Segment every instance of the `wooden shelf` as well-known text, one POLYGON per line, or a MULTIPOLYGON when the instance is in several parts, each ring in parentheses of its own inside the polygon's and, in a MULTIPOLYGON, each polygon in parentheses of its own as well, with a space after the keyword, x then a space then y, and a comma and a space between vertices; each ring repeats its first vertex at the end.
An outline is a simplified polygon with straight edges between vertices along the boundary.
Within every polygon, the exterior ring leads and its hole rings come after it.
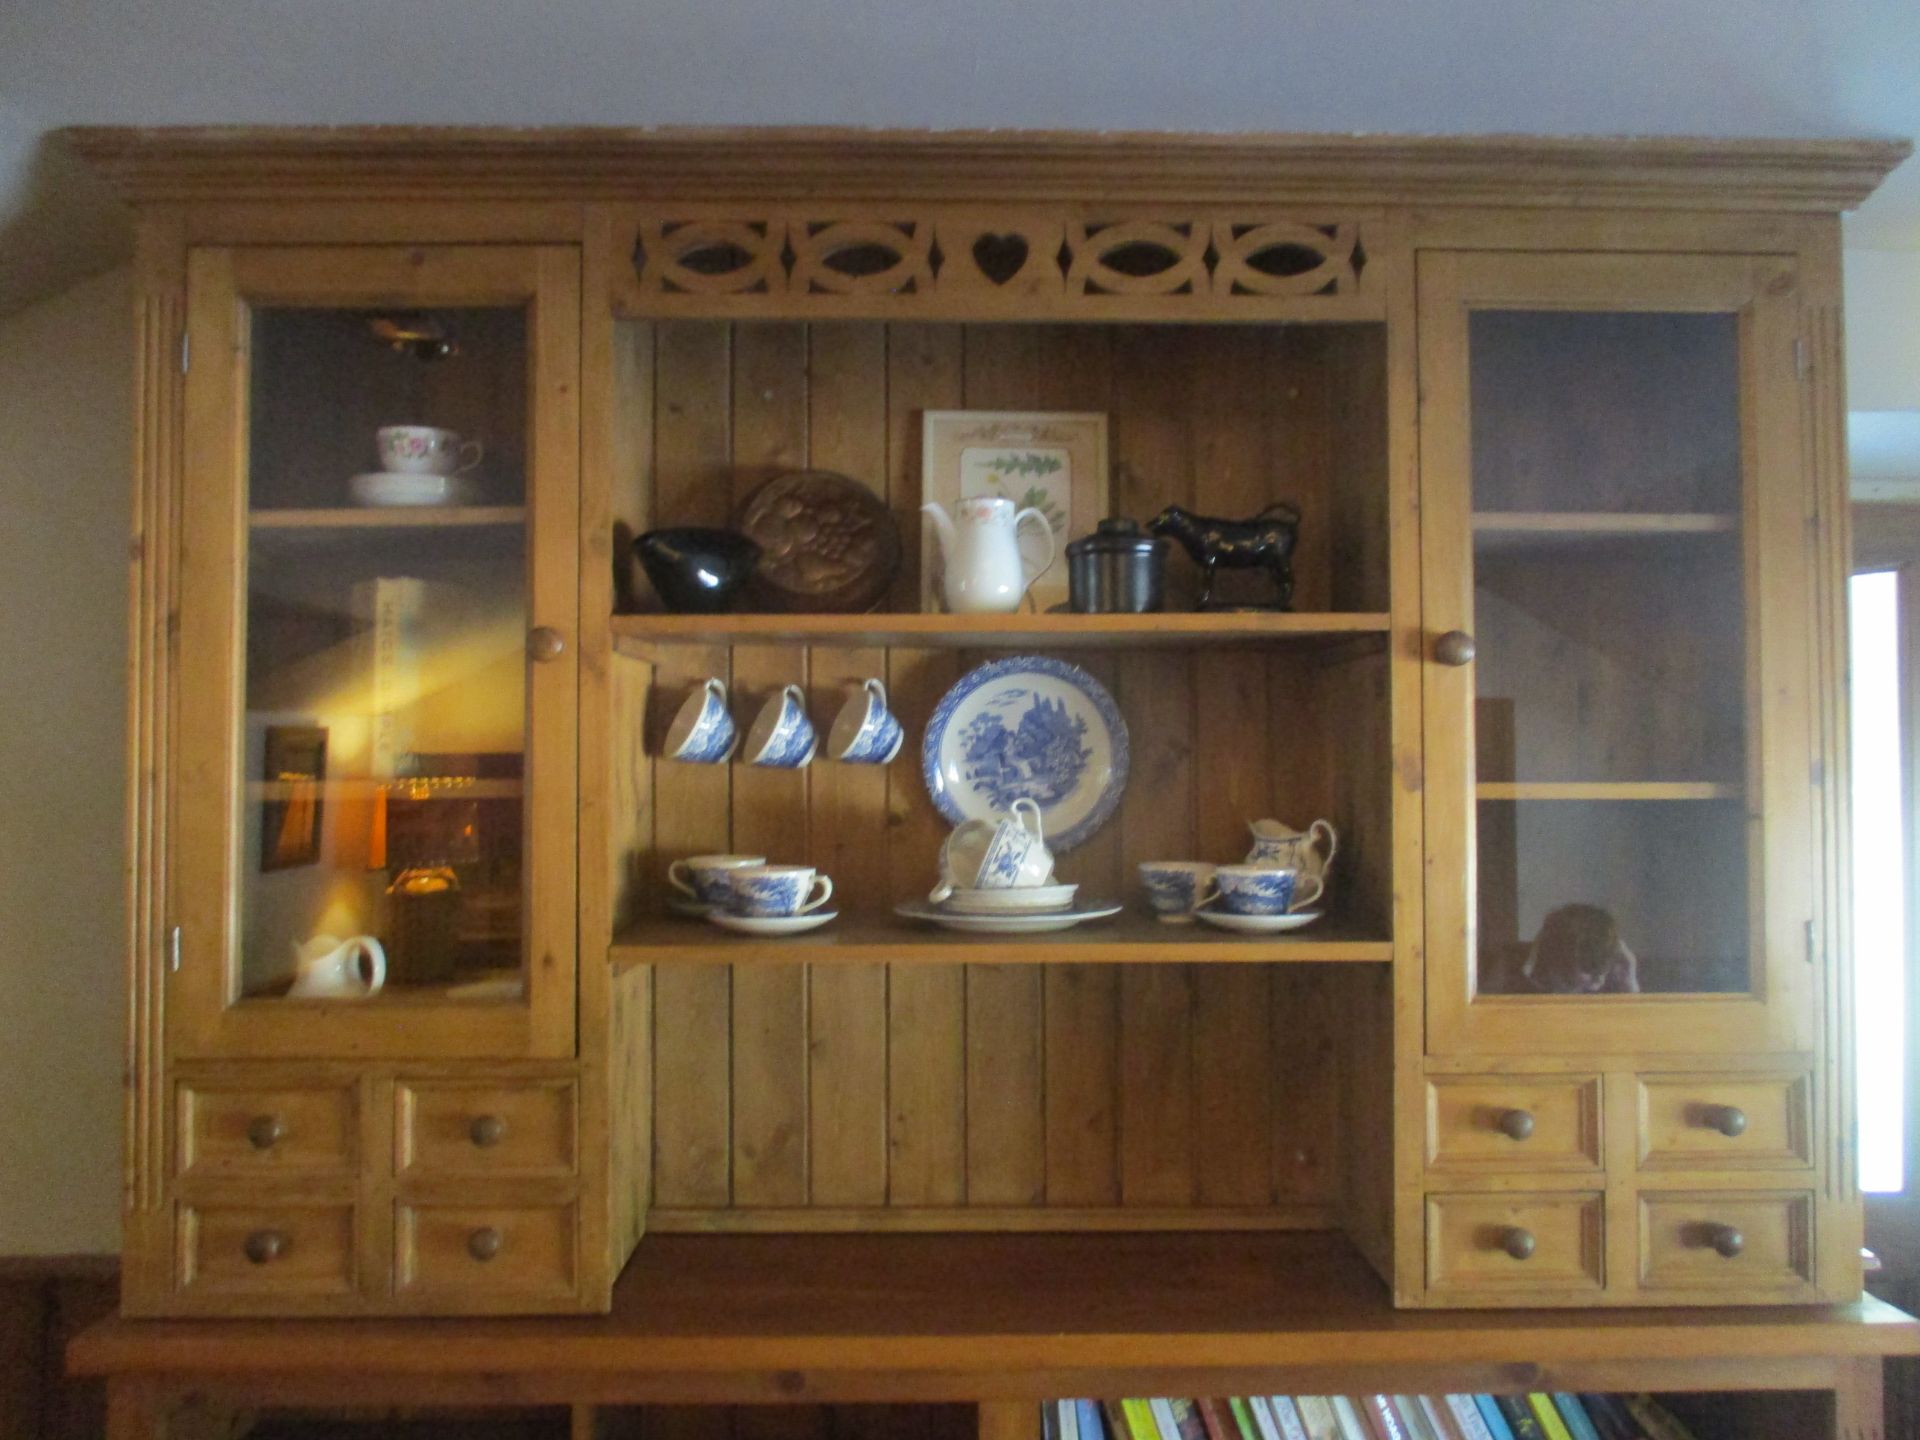
POLYGON ((760 964, 786 962, 925 963, 1244 963, 1249 962, 1384 963, 1392 960, 1392 942, 1327 920, 1296 932, 1268 937, 1248 937, 1217 930, 1198 922, 1186 926, 1163 924, 1131 905, 1119 915, 1059 932, 998 937, 967 935, 892 916, 845 914, 821 929, 794 937, 761 939, 726 931, 696 919, 666 917, 627 930, 610 946, 609 957, 616 970, 652 963, 760 964))
POLYGON ((248 523, 255 530, 295 530, 460 528, 523 525, 526 519, 526 507, 505 506, 501 507, 388 507, 251 510, 248 523))
POLYGON ((752 644, 814 644, 844 646, 916 646, 936 648, 1081 648, 1252 644, 1278 640, 1333 641, 1387 634, 1391 617, 1381 613, 1167 612, 1143 615, 1095 615, 1044 613, 974 616, 920 613, 841 615, 728 614, 715 616, 672 614, 622 615, 611 620, 616 647, 645 659, 652 645, 663 643, 752 644))
POLYGON ((1735 536, 1739 530, 1739 517, 1727 513, 1479 512, 1471 517, 1476 555, 1528 554, 1567 551, 1610 551, 1629 549, 1645 553, 1667 544, 1697 542, 1735 536))
POLYGON ((1740 799, 1746 791, 1741 784, 1712 782, 1481 782, 1475 786, 1476 799, 1483 801, 1711 801, 1740 799))
POLYGON ((240 1003, 248 1005, 299 1006, 321 1006, 331 1010, 346 1008, 429 1006, 444 1004, 520 1005, 524 1003, 524 982, 518 970, 502 969, 465 972, 451 981, 428 984, 404 984, 389 982, 374 996, 358 999, 308 997, 292 998, 285 995, 288 979, 246 994, 240 1003))
POLYGON ((403 1320, 105 1321, 78 1338, 68 1356, 77 1373, 255 1376, 286 1386, 325 1378, 376 1389, 425 1376, 444 1386, 482 1370, 487 1385, 522 1399, 697 1402, 1035 1398, 1081 1394, 1428 1391, 1540 1389, 1543 1372, 1564 1389, 1672 1388, 1734 1361, 1776 1388, 1812 1383, 1838 1358, 1920 1353, 1920 1325, 1877 1299, 1835 1306, 1395 1312, 1385 1287, 1343 1237, 1324 1233, 646 1235, 614 1289, 610 1315, 571 1318, 403 1320))
POLYGON ((370 799, 384 791, 390 799, 447 801, 522 798, 525 784, 519 779, 468 779, 457 777, 436 777, 417 781, 357 779, 276 781, 247 781, 246 794, 249 801, 289 799, 316 789, 322 797, 330 799, 370 799))

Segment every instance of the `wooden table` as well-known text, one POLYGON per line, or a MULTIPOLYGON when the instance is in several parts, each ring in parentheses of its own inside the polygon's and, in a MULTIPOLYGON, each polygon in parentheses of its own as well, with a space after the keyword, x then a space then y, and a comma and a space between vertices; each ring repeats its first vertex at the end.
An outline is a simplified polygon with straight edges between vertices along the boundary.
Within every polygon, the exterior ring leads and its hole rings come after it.
POLYGON ((339 1405, 574 1406, 576 1435, 594 1436, 599 1407, 654 1404, 978 1403, 983 1438, 1033 1440, 1036 1400, 1069 1396, 1574 1390, 1800 1392, 1756 1408, 1780 1437, 1878 1435, 1882 1356, 1920 1354, 1920 1323, 1875 1299, 1837 1307, 1462 1312, 1395 1312, 1380 1281, 1341 1238, 1316 1232, 1136 1235, 685 1235, 648 1237, 621 1278, 610 1315, 589 1318, 150 1321, 111 1319, 80 1336, 69 1353, 76 1371, 108 1377, 113 1440, 151 1440, 183 1406, 339 1405))

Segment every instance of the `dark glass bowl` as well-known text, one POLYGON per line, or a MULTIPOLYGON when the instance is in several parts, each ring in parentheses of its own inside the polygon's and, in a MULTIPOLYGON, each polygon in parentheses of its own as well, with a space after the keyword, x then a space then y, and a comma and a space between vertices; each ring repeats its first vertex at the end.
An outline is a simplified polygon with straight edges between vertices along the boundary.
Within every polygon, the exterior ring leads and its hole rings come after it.
POLYGON ((753 572, 762 551, 754 541, 734 531, 692 527, 679 527, 646 532, 632 542, 638 559, 668 612, 715 614, 727 612, 753 572))

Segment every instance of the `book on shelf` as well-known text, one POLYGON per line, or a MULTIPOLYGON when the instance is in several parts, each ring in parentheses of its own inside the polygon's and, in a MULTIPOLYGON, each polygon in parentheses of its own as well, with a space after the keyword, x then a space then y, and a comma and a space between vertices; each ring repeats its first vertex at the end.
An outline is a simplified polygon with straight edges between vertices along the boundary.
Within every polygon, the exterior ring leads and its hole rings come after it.
POLYGON ((1571 1440, 1601 1440, 1598 1431, 1578 1396, 1564 1392, 1554 1392, 1552 1399, 1571 1440))
POLYGON ((1530 1393, 1527 1398, 1528 1405, 1547 1440, 1572 1440, 1550 1396, 1542 1393, 1530 1393))
POLYGON ((1696 1440, 1692 1432, 1652 1395, 1541 1393, 1518 1395, 1466 1394, 1428 1395, 1388 1394, 1317 1396, 1151 1397, 1110 1400, 1072 1399, 1049 1402, 1041 1407, 1043 1440, 1696 1440))

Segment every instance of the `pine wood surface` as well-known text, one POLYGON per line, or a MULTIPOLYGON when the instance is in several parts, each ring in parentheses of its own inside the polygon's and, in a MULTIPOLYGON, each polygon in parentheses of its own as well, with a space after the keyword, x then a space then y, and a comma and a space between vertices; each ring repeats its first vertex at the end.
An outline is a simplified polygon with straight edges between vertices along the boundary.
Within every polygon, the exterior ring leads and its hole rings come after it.
POLYGON ((1166 611, 1140 615, 1026 613, 963 617, 938 613, 880 613, 837 615, 735 613, 719 616, 654 614, 614 616, 611 624, 617 648, 633 658, 654 658, 661 644, 676 643, 843 645, 862 649, 895 646, 977 648, 1022 646, 1141 649, 1279 642, 1345 641, 1357 636, 1384 635, 1391 628, 1385 613, 1216 613, 1166 611))

